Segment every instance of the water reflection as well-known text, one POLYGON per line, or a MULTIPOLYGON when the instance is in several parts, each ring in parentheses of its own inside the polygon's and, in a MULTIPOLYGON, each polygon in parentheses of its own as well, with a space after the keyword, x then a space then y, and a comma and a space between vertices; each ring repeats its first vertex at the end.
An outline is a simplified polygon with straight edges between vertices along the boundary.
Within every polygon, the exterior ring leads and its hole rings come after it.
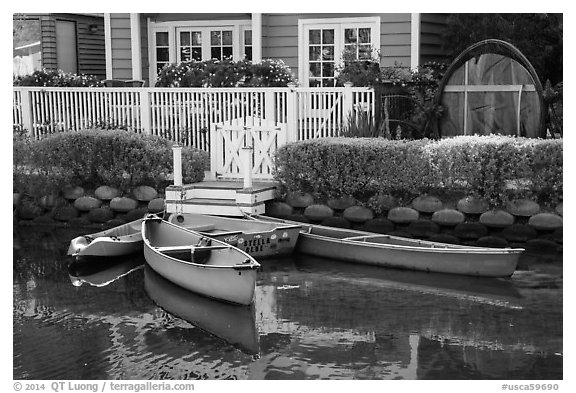
POLYGON ((555 286, 525 286, 526 274, 520 274, 521 279, 487 279, 391 270, 368 266, 363 267, 301 256, 263 261, 257 284, 255 305, 251 308, 237 307, 207 299, 184 290, 168 282, 146 267, 142 255, 118 261, 107 260, 88 264, 73 264, 65 254, 68 241, 78 232, 50 233, 28 230, 15 234, 14 261, 14 378, 45 379, 440 379, 562 379, 562 294, 561 275, 556 277, 555 286))
POLYGON ((127 256, 129 257, 92 258, 91 260, 75 261, 68 265, 69 278, 74 286, 80 286, 84 283, 98 287, 106 286, 138 269, 143 268, 143 265, 141 256, 127 256))
POLYGON ((144 283, 146 291, 152 300, 159 306, 173 315, 177 316, 241 349, 250 354, 258 354, 259 352, 254 306, 248 307, 241 307, 213 300, 193 293, 175 285, 161 277, 146 265, 145 270, 144 283))

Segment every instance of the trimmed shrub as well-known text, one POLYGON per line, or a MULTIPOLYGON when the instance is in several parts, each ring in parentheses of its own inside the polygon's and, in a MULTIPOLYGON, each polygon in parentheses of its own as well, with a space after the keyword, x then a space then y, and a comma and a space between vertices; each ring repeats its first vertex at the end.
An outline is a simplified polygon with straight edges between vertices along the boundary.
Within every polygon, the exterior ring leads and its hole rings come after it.
POLYGON ((392 141, 383 139, 361 138, 329 138, 303 141, 286 145, 277 150, 275 177, 290 190, 299 190, 310 193, 320 200, 351 196, 362 202, 377 194, 419 194, 419 190, 425 186, 423 179, 429 178, 429 166, 421 158, 420 152, 425 141, 392 141))
POLYGON ((562 199, 563 147, 562 140, 544 140, 498 136, 467 136, 434 141, 426 139, 413 141, 391 140, 380 138, 327 138, 296 142, 281 147, 275 155, 275 177, 287 190, 311 193, 317 201, 352 196, 362 203, 373 206, 378 195, 388 194, 407 202, 419 195, 433 191, 456 191, 486 200, 492 207, 503 206, 508 200, 530 197, 536 197, 548 206, 554 206, 562 199))
MULTIPOLYGON (((14 145, 14 188, 32 195, 43 184, 46 189, 59 190, 66 185, 81 185, 88 188, 94 188, 106 184, 125 192, 136 186, 147 185, 156 188, 164 188, 169 182, 166 176, 172 172, 172 142, 156 136, 144 135, 121 130, 86 130, 77 132, 58 133, 37 141, 24 140, 18 146, 14 145), (42 184, 28 183, 29 178, 40 178, 42 184)), ((201 181, 208 163, 208 153, 196 149, 185 147, 182 151, 182 162, 183 180, 189 183, 201 181)))
POLYGON ((13 78, 13 86, 39 86, 62 87, 99 87, 103 86, 103 82, 97 76, 90 75, 67 73, 61 70, 38 70, 29 75, 19 76, 13 78))

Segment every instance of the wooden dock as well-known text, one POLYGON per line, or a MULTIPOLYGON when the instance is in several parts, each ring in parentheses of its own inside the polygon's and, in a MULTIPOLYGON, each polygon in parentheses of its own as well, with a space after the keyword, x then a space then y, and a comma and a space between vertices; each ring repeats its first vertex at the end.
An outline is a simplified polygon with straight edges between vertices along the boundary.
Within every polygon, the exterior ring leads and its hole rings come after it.
POLYGON ((225 216, 235 216, 240 217, 246 214, 265 214, 265 201, 275 199, 276 189, 276 183, 268 181, 264 182, 253 182, 251 187, 245 189, 243 181, 226 180, 206 181, 181 186, 171 185, 166 188, 166 213, 195 213, 225 216))

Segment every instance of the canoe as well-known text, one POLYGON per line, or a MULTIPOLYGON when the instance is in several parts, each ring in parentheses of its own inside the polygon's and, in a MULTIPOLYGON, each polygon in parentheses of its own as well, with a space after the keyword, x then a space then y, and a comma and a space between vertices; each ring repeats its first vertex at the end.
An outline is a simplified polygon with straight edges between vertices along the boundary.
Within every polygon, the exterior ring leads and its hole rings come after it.
POLYGON ((147 216, 142 223, 142 236, 144 244, 144 256, 149 266, 159 274, 169 281, 190 291, 209 297, 232 303, 243 305, 249 305, 253 301, 258 268, 260 264, 244 251, 219 240, 209 238, 197 232, 179 226, 164 220, 156 216, 147 216))
MULTIPOLYGON (((302 227, 296 247, 296 251, 306 254, 343 261, 394 268, 485 277, 508 277, 514 274, 520 255, 525 250, 521 248, 491 248, 456 245, 373 233, 311 224, 299 223, 302 227)), ((292 223, 292 221, 260 216, 251 216, 255 220, 292 223)))
POLYGON ((259 336, 256 326, 255 307, 240 307, 201 296, 175 285, 162 277, 149 267, 145 265, 144 272, 144 285, 146 293, 155 304, 167 312, 188 322, 206 332, 222 340, 248 354, 254 355, 259 353, 259 336))
POLYGON ((301 224, 290 224, 254 221, 245 219, 231 218, 189 213, 173 213, 168 217, 167 221, 201 233, 212 238, 220 240, 241 249, 250 255, 257 258, 275 257, 285 255, 290 255, 293 251, 297 241, 301 227, 301 224))
POLYGON ((90 262, 85 261, 81 262, 75 261, 68 265, 68 273, 71 281, 74 286, 80 286, 85 283, 92 286, 99 287, 106 286, 127 275, 143 267, 144 261, 141 256, 137 255, 128 257, 124 256, 120 257, 108 257, 104 259, 101 258, 95 259, 90 262))
POLYGON ((110 229, 87 235, 77 237, 71 240, 67 254, 76 257, 82 257, 87 256, 97 257, 110 256, 108 257, 127 255, 140 251, 142 248, 142 238, 141 234, 142 218, 110 229))

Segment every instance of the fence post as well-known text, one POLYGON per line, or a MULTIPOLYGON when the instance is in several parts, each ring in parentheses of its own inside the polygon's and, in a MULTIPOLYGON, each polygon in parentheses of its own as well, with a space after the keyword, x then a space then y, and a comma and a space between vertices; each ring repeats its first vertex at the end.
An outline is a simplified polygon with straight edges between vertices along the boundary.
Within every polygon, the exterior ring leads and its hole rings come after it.
POLYGON ((175 143, 172 147, 173 151, 173 175, 174 179, 173 180, 174 186, 182 186, 182 147, 179 143, 175 143))
POLYGON ((22 125, 23 129, 27 131, 30 137, 33 137, 34 132, 33 127, 32 110, 31 95, 31 91, 27 89, 22 89, 20 95, 21 99, 21 103, 22 125))
POLYGON ((345 123, 349 116, 353 113, 354 105, 353 94, 352 89, 353 83, 351 82, 345 82, 344 84, 343 103, 343 121, 344 119, 345 123))
POLYGON ((240 151, 240 158, 242 163, 243 181, 243 185, 244 189, 252 188, 252 176, 253 164, 252 157, 254 148, 250 146, 243 146, 240 151))
POLYGON ((140 101, 140 111, 142 132, 146 134, 152 134, 151 119, 151 105, 150 94, 153 92, 149 89, 139 89, 140 101))
POLYGON ((209 173, 205 173, 205 180, 216 180, 217 178, 218 161, 222 159, 221 154, 220 143, 221 143, 218 137, 218 124, 212 123, 210 126, 209 155, 210 153, 210 169, 209 173))
POLYGON ((298 93, 296 90, 296 83, 289 83, 288 86, 290 90, 288 91, 287 96, 287 113, 286 142, 292 142, 298 140, 298 93))
POLYGON ((265 103, 264 118, 271 121, 275 121, 275 93, 273 89, 269 89, 265 91, 265 103))

